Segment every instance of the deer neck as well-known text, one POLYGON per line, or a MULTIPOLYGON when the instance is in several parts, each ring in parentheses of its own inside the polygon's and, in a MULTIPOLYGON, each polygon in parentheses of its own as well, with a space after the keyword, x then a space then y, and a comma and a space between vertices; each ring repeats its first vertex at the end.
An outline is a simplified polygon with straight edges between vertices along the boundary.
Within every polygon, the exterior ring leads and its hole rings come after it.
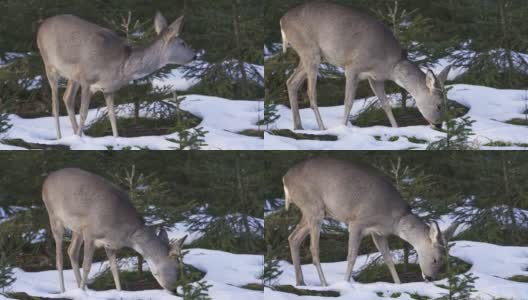
POLYGON ((156 40, 147 45, 133 48, 130 49, 130 53, 123 63, 122 72, 126 82, 142 78, 158 70, 167 64, 165 60, 164 49, 165 46, 162 38, 157 38, 156 40))
POLYGON ((392 80, 400 86, 409 92, 418 103, 422 99, 426 98, 429 92, 427 88, 425 78, 425 74, 420 70, 418 66, 407 59, 403 59, 397 64, 395 66, 392 73, 392 80))
POLYGON ((139 253, 144 257, 148 264, 152 270, 163 258, 167 257, 168 253, 167 247, 163 243, 155 234, 155 233, 145 228, 141 228, 134 233, 131 237, 129 243, 133 249, 139 253))
POLYGON ((409 243, 416 249, 419 250, 425 245, 426 245, 429 238, 429 231, 428 227, 425 222, 424 222, 415 215, 410 213, 400 218, 399 222, 396 223, 395 234, 409 243))

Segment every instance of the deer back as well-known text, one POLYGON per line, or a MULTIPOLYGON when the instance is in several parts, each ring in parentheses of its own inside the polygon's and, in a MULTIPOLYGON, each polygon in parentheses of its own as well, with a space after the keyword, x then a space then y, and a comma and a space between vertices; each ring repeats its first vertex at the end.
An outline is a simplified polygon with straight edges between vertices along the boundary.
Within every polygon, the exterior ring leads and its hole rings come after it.
POLYGON ((392 68, 402 57, 403 51, 390 29, 370 15, 360 10, 327 2, 316 1, 307 3, 292 9, 285 14, 281 20, 281 28, 288 42, 301 56, 306 55, 318 54, 327 62, 340 67, 351 67, 360 72, 369 72, 371 76, 380 79, 387 78, 392 68))
POLYGON ((143 221, 125 193, 103 178, 94 174, 78 169, 68 168, 51 173, 46 179, 43 186, 43 199, 52 220, 58 221, 65 227, 73 231, 80 232, 88 231, 96 239, 108 244, 113 248, 128 246, 128 242, 133 233, 144 227, 143 221))
POLYGON ((352 222, 361 223, 366 227, 381 226, 390 232, 394 223, 402 216, 410 212, 410 208, 400 195, 389 179, 380 172, 373 168, 356 163, 327 158, 314 158, 296 165, 289 170, 283 179, 284 185, 291 202, 295 203, 301 210, 303 214, 324 216, 348 223, 352 222))

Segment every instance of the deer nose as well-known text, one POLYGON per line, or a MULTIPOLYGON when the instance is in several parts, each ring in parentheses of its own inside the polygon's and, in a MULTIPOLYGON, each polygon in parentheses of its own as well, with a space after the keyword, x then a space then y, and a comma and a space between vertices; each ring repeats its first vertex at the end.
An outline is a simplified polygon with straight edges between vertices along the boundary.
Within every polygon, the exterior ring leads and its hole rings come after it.
POLYGON ((438 123, 440 124, 434 124, 434 128, 435 127, 438 129, 442 129, 442 123, 438 123))
POLYGON ((197 60, 198 56, 196 53, 193 58, 193 60, 197 60))
POLYGON ((424 276, 424 279, 429 282, 429 281, 433 281, 433 278, 429 276, 424 276))

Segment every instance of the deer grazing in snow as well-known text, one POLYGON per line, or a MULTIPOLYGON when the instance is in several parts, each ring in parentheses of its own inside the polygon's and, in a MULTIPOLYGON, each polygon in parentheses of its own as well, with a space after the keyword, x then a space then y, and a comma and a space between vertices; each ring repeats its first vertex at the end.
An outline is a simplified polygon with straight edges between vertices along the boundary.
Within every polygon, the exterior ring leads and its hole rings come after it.
POLYGON ((322 287, 327 285, 319 260, 319 240, 322 221, 325 217, 344 222, 348 225, 349 235, 347 265, 345 280, 350 281, 354 265, 362 237, 370 234, 376 246, 382 255, 395 283, 401 283, 391 257, 387 236, 394 234, 407 241, 416 249, 418 260, 424 280, 430 281, 436 278, 440 268, 446 242, 452 235, 459 224, 455 223, 442 233, 435 221, 428 225, 412 213, 410 208, 388 178, 373 168, 354 163, 326 158, 315 158, 293 166, 283 178, 287 210, 292 202, 301 209, 302 219, 290 235, 288 239, 295 271, 297 285, 305 285, 300 264, 300 245, 309 233, 311 240, 310 250, 322 287))
POLYGON ((397 128, 397 123, 392 112, 390 102, 385 93, 384 82, 388 80, 394 81, 409 92, 416 100, 416 104, 423 117, 431 124, 437 127, 441 127, 442 87, 450 69, 449 65, 437 77, 430 69, 424 74, 419 67, 407 59, 405 53, 389 28, 369 15, 358 10, 327 2, 309 2, 288 11, 280 20, 283 48, 284 52, 291 46, 300 57, 300 62, 287 81, 288 94, 293 117, 294 129, 302 129, 298 103, 298 92, 303 82, 308 81, 308 97, 320 130, 325 129, 317 104, 316 84, 319 64, 324 62, 343 68, 346 79, 343 124, 347 126, 359 80, 368 79, 371 89, 378 98, 392 126, 397 128))
POLYGON ((185 64, 195 59, 196 55, 179 36, 183 26, 183 16, 174 21, 171 25, 167 25, 166 19, 158 12, 155 18, 155 29, 158 35, 152 42, 141 47, 132 47, 122 38, 112 31, 71 15, 59 15, 46 19, 40 26, 37 36, 37 43, 41 53, 52 94, 52 110, 55 121, 57 138, 61 139, 58 92, 59 80, 62 76, 69 81, 63 99, 75 134, 81 136, 86 119, 92 94, 99 91, 103 93, 107 104, 108 113, 114 137, 118 136, 114 104, 114 94, 123 86, 134 80, 144 77, 169 64, 185 64), (75 113, 75 97, 80 87, 81 91, 80 121, 78 126, 75 113))
POLYGON ((104 247, 110 263, 111 270, 117 290, 121 290, 118 271, 116 252, 120 248, 129 247, 141 254, 146 260, 153 275, 161 286, 165 289, 172 292, 176 291, 176 284, 181 248, 186 236, 170 244, 166 231, 162 229, 157 236, 153 227, 147 227, 125 193, 101 177, 79 169, 68 168, 51 173, 46 179, 43 185, 42 197, 49 215, 50 225, 56 246, 56 266, 59 272, 60 287, 61 292, 65 292, 63 273, 63 265, 62 242, 65 229, 71 230, 72 238, 67 252, 69 256, 78 287, 85 290, 92 263, 95 247, 104 247), (83 276, 81 277, 79 266, 80 249, 84 242, 83 276))

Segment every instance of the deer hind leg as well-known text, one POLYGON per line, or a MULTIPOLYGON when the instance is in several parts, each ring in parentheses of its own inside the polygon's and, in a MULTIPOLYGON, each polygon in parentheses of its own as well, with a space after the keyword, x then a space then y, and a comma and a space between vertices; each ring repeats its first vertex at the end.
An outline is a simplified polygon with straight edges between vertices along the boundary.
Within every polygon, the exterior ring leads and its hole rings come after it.
POLYGON ((51 68, 46 66, 46 74, 50 85, 52 97, 52 113, 55 121, 56 133, 57 139, 61 139, 61 133, 59 115, 59 101, 58 97, 59 97, 58 93, 59 75, 56 71, 51 68))
POLYGON ((352 224, 349 224, 348 228, 349 234, 348 248, 347 263, 347 270, 345 274, 345 280, 350 281, 352 277, 353 267, 355 263, 358 253, 361 240, 361 230, 352 224))
POLYGON ((112 274, 116 287, 117 291, 121 291, 121 284, 120 284, 118 268, 117 261, 116 250, 110 249, 105 247, 105 250, 110 262, 110 266, 112 274))
POLYGON ((92 261, 95 249, 94 239, 90 235, 85 232, 83 233, 84 247, 83 270, 83 276, 81 282, 81 289, 85 289, 87 284, 88 278, 89 273, 91 269, 92 261))
POLYGON ((299 112, 298 97, 298 92, 301 86, 308 76, 303 67, 301 63, 294 71, 287 81, 287 86, 289 99, 293 117, 294 130, 303 130, 302 126, 299 112))
POLYGON ((312 258, 313 263, 317 270, 319 276, 320 282, 323 287, 328 285, 323 272, 322 268, 320 264, 319 247, 320 234, 321 226, 321 220, 313 220, 310 224, 310 230, 311 242, 310 247, 312 258))
POLYGON ((292 261, 294 265, 296 278, 296 285, 301 285, 299 286, 305 285, 301 266, 300 261, 300 247, 302 243, 307 236, 309 232, 309 227, 304 217, 296 227, 293 232, 289 235, 288 239, 292 258, 292 261))
POLYGON ((308 96, 310 101, 310 105, 315 115, 318 126, 320 130, 325 130, 325 127, 323 123, 322 118, 319 111, 317 103, 317 89, 316 91, 318 69, 320 62, 320 57, 316 56, 311 59, 303 62, 304 67, 307 73, 308 87, 308 96))
POLYGON ((88 112, 90 101, 92 94, 90 90, 90 85, 87 83, 82 83, 81 86, 81 99, 80 116, 80 120, 79 127, 77 131, 77 135, 82 136, 84 127, 88 112))
POLYGON ((74 134, 76 134, 78 130, 78 125, 76 120, 75 107, 75 98, 79 88, 79 84, 73 80, 69 80, 67 86, 66 90, 64 94, 63 98, 72 127, 74 134))
POLYGON ((395 283, 399 284, 400 280, 395 268, 392 258, 390 254, 390 250, 388 245, 388 241, 386 237, 374 234, 372 234, 372 236, 374 243, 383 256, 385 264, 386 264, 392 276, 395 283))
POLYGON ((344 108, 343 125, 347 126, 351 110, 352 109, 358 83, 358 77, 357 72, 347 69, 345 73, 346 80, 344 108))
POLYGON ((381 103, 382 107, 386 114, 391 124, 391 126, 395 128, 398 127, 397 123, 393 114, 391 104, 390 106, 389 98, 388 100, 385 93, 384 82, 382 81, 375 81, 371 79, 369 79, 369 83, 373 92, 377 96, 381 103))
POLYGON ((78 287, 80 288, 81 286, 81 278, 79 266, 79 260, 80 250, 83 242, 81 233, 72 232, 72 239, 69 247, 68 248, 68 253, 72 267, 78 287))
POLYGON ((51 221, 51 228, 55 242, 56 246, 56 267, 59 273, 59 279, 61 292, 64 293, 65 289, 63 273, 63 260, 62 245, 64 233, 64 228, 60 221, 51 221))
POLYGON ((111 124, 113 135, 114 137, 118 137, 118 132, 117 128, 115 111, 114 102, 114 93, 110 93, 103 95, 105 96, 105 100, 107 105, 108 115, 111 124))

